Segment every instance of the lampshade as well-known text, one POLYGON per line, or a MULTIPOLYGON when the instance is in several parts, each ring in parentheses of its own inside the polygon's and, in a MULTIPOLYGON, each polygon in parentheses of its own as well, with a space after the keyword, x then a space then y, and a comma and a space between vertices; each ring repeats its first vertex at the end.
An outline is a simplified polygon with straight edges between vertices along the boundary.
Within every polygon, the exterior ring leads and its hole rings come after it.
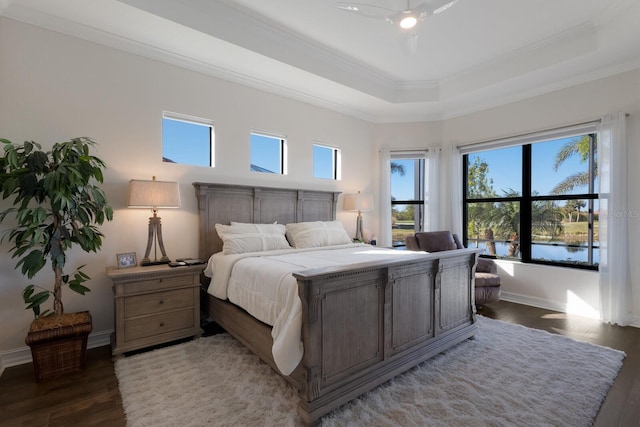
POLYGON ((353 194, 345 194, 343 198, 343 209, 347 211, 369 211, 373 209, 373 199, 371 195, 358 192, 353 194))
POLYGON ((156 181, 154 176, 154 180, 131 180, 129 187, 129 197, 128 206, 131 208, 179 208, 181 204, 178 182, 156 181))

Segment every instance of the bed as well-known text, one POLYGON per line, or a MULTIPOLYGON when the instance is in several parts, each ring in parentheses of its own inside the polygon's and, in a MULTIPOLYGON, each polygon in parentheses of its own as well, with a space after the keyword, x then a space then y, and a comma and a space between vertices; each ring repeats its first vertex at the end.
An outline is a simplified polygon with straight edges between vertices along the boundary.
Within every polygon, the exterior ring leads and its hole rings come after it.
MULTIPOLYGON (((340 406, 424 361, 473 336, 476 331, 473 280, 478 251, 473 248, 435 253, 417 253, 403 257, 384 257, 372 261, 298 271, 294 273, 301 310, 300 343, 303 350, 300 361, 290 374, 282 376, 299 391, 298 411, 304 423, 311 425, 318 424, 321 417, 340 406)), ((261 224, 284 224, 335 221, 339 192, 244 186, 194 182, 198 205, 199 225, 199 257, 206 260, 223 249, 223 242, 216 229, 216 224, 244 223, 261 224)), ((203 276, 203 315, 223 328, 282 375, 271 350, 274 343, 271 326, 251 316, 248 312, 224 299, 217 298, 206 292, 211 281, 203 276)))

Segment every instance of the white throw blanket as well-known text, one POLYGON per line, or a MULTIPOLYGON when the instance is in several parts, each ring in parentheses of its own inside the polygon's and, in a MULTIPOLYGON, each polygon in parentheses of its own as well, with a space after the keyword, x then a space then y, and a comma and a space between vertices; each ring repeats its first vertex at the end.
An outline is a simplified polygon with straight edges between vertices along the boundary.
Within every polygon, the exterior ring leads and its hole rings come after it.
POLYGON ((272 352, 276 365, 284 375, 289 375, 299 363, 303 354, 303 346, 300 340, 302 322, 301 315, 301 302, 299 298, 297 282, 291 273, 312 269, 348 265, 392 259, 399 257, 422 257, 425 253, 384 249, 361 244, 343 245, 299 250, 293 249, 230 255, 215 254, 210 259, 204 274, 212 278, 208 292, 217 298, 226 299, 241 307, 257 319, 272 326, 273 347, 272 352))

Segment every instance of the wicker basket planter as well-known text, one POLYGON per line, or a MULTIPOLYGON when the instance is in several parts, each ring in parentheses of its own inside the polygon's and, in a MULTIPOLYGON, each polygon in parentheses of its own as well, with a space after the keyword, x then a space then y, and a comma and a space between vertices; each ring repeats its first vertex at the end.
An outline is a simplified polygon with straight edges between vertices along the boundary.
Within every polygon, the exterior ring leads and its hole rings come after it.
POLYGON ((80 371, 84 368, 87 344, 87 338, 92 329, 92 320, 89 311, 65 314, 59 316, 38 318, 33 321, 25 341, 31 348, 36 381, 40 382, 63 376, 67 374, 80 371))

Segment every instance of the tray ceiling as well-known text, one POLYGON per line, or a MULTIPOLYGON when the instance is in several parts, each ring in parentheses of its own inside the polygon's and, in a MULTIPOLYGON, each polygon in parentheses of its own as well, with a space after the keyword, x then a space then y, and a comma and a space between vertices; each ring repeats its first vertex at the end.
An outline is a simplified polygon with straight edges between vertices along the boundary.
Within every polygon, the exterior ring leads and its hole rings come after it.
MULTIPOLYGON (((445 119, 534 96, 640 67, 640 1, 630 0, 460 0, 445 12, 428 17, 417 25, 414 37, 381 19, 362 16, 336 8, 331 0, 93 0, 0 0, 1 15, 303 101, 374 122, 395 122, 445 119)), ((406 6, 406 0, 357 0, 363 3, 401 10, 406 6)), ((413 0, 410 4, 416 7, 423 0, 413 0)))

